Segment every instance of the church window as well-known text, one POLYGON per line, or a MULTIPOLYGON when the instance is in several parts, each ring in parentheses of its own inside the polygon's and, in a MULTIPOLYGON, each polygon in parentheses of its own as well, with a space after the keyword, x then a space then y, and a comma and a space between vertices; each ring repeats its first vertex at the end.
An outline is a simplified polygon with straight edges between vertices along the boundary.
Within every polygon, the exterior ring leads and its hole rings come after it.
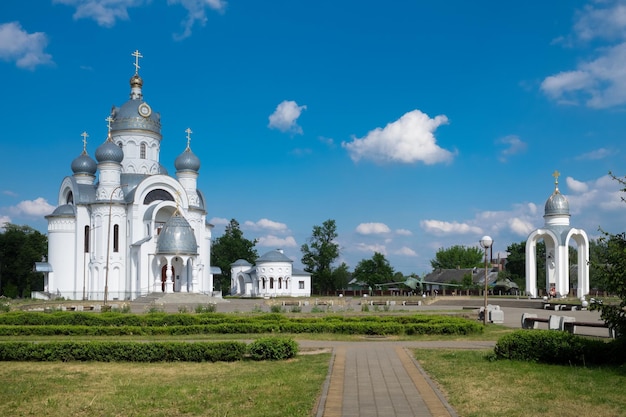
POLYGON ((140 158, 142 159, 146 159, 146 145, 145 143, 141 143, 140 148, 140 158))
POLYGON ((278 289, 282 289, 282 278, 279 278, 278 281, 278 289))
POLYGON ((149 192, 144 199, 143 205, 148 205, 155 201, 175 201, 172 195, 168 191, 161 189, 156 189, 149 192))
POLYGON ((304 281, 299 281, 299 289, 304 289, 304 281))
POLYGON ((119 225, 115 224, 113 230, 113 251, 115 252, 119 252, 119 225))
POLYGON ((270 287, 268 288, 273 289, 274 287, 274 278, 270 278, 270 287))
POLYGON ((67 195, 66 204, 73 204, 73 192, 71 191, 69 191, 67 195))
POLYGON ((266 282, 264 277, 262 280, 262 289, 265 290, 266 288, 266 282))
POLYGON ((288 286, 288 282, 289 282, 286 278, 285 283, 285 289, 289 289, 288 286))
POLYGON ((90 228, 88 225, 84 227, 84 251, 85 253, 89 253, 90 239, 90 228))
POLYGON ((117 144, 119 148, 123 148, 123 145, 121 141, 117 143, 117 144))

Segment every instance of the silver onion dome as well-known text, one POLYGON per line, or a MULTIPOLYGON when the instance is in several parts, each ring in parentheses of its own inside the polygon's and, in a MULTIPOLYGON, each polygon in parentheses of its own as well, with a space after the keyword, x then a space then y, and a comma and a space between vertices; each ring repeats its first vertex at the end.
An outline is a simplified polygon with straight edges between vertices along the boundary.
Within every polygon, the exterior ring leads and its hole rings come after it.
POLYGON ((564 215, 570 215, 569 208, 569 203, 566 197, 557 190, 548 198, 545 204, 545 216, 564 215))
POLYGON ((177 171, 193 171, 198 172, 200 168, 200 161, 198 157, 193 153, 189 147, 187 147, 186 150, 175 159, 175 167, 177 171))
POLYGON ((122 149, 114 143, 109 138, 101 145, 96 149, 95 156, 98 163, 107 162, 112 162, 121 163, 124 157, 124 154, 122 149))
POLYGON ((86 174, 95 175, 97 168, 97 164, 84 150, 78 157, 73 160, 71 164, 71 168, 74 174, 86 174))
POLYGON ((157 248, 157 254, 196 255, 198 248, 194 232, 187 220, 176 211, 166 223, 158 237, 157 248))

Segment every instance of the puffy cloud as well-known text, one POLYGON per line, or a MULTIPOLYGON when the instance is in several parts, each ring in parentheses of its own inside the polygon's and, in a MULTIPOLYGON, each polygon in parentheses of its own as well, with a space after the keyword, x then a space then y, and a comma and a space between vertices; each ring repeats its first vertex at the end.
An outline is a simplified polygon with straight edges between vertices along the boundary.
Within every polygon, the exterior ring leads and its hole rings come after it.
POLYGON ((510 156, 525 152, 527 147, 527 144, 521 140, 518 136, 514 135, 510 135, 505 137, 498 140, 497 143, 507 147, 501 151, 499 159, 502 162, 506 162, 507 158, 510 156))
POLYGON ((352 142, 342 142, 342 146, 348 151, 352 160, 356 162, 363 158, 379 163, 395 162, 406 163, 422 162, 428 165, 443 162, 450 162, 455 154, 438 146, 433 132, 441 125, 448 123, 448 118, 444 115, 439 115, 432 119, 426 114, 418 110, 414 110, 405 114, 399 119, 388 124, 383 128, 377 128, 371 131, 363 138, 354 138, 352 142))
POLYGON ((0 215, 0 230, 4 230, 5 225, 6 223, 10 223, 12 222, 10 217, 5 215, 0 215))
POLYGON ((277 222, 264 218, 256 222, 247 221, 243 224, 248 228, 255 230, 268 230, 276 232, 280 232, 284 233, 288 231, 287 225, 283 223, 277 222))
POLYGON ((209 223, 214 225, 217 226, 225 226, 229 224, 230 222, 229 220, 225 218, 214 217, 209 220, 209 223))
POLYGON ((259 246, 268 247, 280 248, 291 247, 296 247, 297 245, 295 239, 291 236, 286 237, 282 238, 272 235, 268 235, 259 238, 257 243, 259 246))
POLYGON ((437 235, 458 234, 469 234, 467 233, 480 234, 484 231, 479 227, 470 225, 466 223, 451 222, 435 220, 424 220, 420 222, 420 226, 428 233, 437 235))
POLYGON ((283 132, 288 132, 302 134, 303 132, 301 127, 296 123, 303 110, 306 110, 306 105, 299 106, 295 101, 284 100, 277 106, 275 111, 269 116, 269 122, 268 127, 270 128, 277 129, 283 132))
POLYGON ((387 254, 387 250, 385 246, 380 244, 371 244, 359 243, 356 245, 356 249, 361 252, 365 252, 372 253, 377 252, 382 254, 385 255, 387 254))
POLYGON ((397 229, 395 232, 396 234, 404 236, 410 236, 413 234, 410 230, 404 229, 397 229))
POLYGON ((394 254, 404 256, 409 256, 413 257, 417 256, 417 253, 412 249, 408 247, 404 246, 399 249, 395 251, 394 250, 394 254))
POLYGON ((11 23, 0 24, 0 59, 7 61, 15 61, 18 67, 32 70, 39 65, 45 65, 53 63, 51 55, 43 52, 48 43, 47 35, 41 32, 31 33, 26 32, 21 26, 19 22, 9 22, 11 23))
POLYGON ((578 181, 571 177, 567 177, 566 180, 567 187, 574 192, 578 193, 582 193, 587 192, 589 187, 584 182, 578 181))
POLYGON ((356 227, 356 232, 363 235, 378 234, 385 234, 391 231, 389 227, 383 223, 361 223, 356 227))
POLYGON ((532 223, 527 220, 515 217, 509 220, 509 226, 511 231, 515 234, 519 236, 528 236, 535 228, 532 223))
POLYGON ((35 217, 42 217, 50 214, 54 211, 55 207, 49 204, 46 199, 40 197, 34 200, 25 200, 19 203, 11 209, 18 215, 23 215, 35 217))

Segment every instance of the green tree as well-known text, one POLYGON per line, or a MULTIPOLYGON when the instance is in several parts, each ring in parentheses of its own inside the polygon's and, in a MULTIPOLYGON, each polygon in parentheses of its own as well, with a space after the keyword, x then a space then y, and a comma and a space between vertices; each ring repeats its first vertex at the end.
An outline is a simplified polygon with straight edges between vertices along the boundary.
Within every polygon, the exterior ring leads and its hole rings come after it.
POLYGON ((589 273, 590 289, 605 289, 604 275, 599 267, 603 261, 608 255, 607 253, 608 249, 606 240, 602 239, 591 239, 589 242, 589 273))
POLYGON ((367 283, 373 290, 377 284, 382 284, 393 281, 394 271, 385 257, 382 253, 375 252, 371 259, 365 259, 360 261, 355 268, 353 275, 357 280, 367 283))
POLYGON ((430 260, 433 269, 445 269, 468 268, 479 267, 483 265, 484 259, 484 252, 481 248, 475 247, 467 247, 460 245, 456 245, 446 249, 441 248, 436 252, 435 259, 430 260))
POLYGON ((239 224, 235 219, 231 219, 229 223, 226 227, 223 235, 214 240, 212 247, 211 257, 212 257, 211 265, 219 267, 223 273, 216 277, 216 287, 220 289, 225 295, 230 291, 231 274, 230 270, 231 264, 240 259, 244 259, 253 265, 258 257, 255 247, 257 240, 251 241, 244 237, 239 224))
MULTIPOLYGON (((612 328, 616 331, 617 335, 622 338, 626 338, 626 233, 612 234, 602 231, 603 236, 599 238, 599 245, 605 245, 604 251, 599 251, 597 260, 592 262, 599 279, 603 284, 606 291, 619 298, 619 302, 613 303, 592 303, 590 308, 600 310, 602 319, 612 328)), ((608 174, 622 186, 621 192, 626 192, 626 178, 619 178, 610 173, 608 174)), ((626 200, 622 196, 622 202, 626 200)))
POLYGON ((314 226, 313 231, 308 243, 303 244, 300 249, 303 254, 301 261, 304 266, 306 271, 312 273, 312 283, 313 291, 317 293, 326 293, 335 291, 337 289, 333 273, 332 264, 339 256, 339 246, 335 241, 337 236, 335 220, 328 219, 320 226, 314 226))
POLYGON ((352 277, 352 273, 350 272, 347 264, 344 261, 340 266, 332 270, 333 284, 335 289, 343 289, 347 288, 348 284, 352 277))
MULTIPOLYGON (((510 244, 507 248, 507 255, 506 270, 502 277, 503 278, 508 278, 517 284, 520 289, 524 289, 525 287, 526 272, 525 268, 526 256, 526 241, 521 241, 523 242, 510 244)), ((536 257, 537 287, 540 288, 545 288, 545 258, 546 254, 545 249, 545 244, 542 240, 536 243, 536 257)))
POLYGON ((47 255, 47 236, 28 226, 22 226, 5 223, 4 230, 0 235, 0 294, 11 298, 20 297, 29 297, 32 291, 43 290, 43 275, 33 271, 34 263, 42 260, 47 255))

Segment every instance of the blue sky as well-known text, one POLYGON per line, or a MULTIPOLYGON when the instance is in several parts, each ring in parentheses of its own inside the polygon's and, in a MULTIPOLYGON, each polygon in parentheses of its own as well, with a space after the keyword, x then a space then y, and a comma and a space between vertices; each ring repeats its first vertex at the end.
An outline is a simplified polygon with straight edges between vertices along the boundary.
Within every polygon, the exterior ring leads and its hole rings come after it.
POLYGON ((570 201, 572 225, 597 238, 599 227, 616 234, 626 228, 626 205, 620 201, 619 185, 606 174, 625 175, 626 89, 626 1, 469 1, 244 0, 3 0, 0 4, 0 73, 3 94, 0 103, 0 220, 47 230, 44 217, 57 204, 59 184, 82 149, 82 131, 89 132, 87 149, 91 157, 107 135, 106 119, 112 107, 128 100, 130 76, 134 73, 132 52, 139 49, 144 98, 162 117, 161 163, 173 174, 174 159, 186 148, 186 127, 193 130, 191 148, 201 159, 199 186, 207 198, 208 217, 220 236, 228 219, 237 218, 246 237, 259 239, 259 254, 280 247, 300 266, 301 248, 315 226, 334 218, 338 227, 341 257, 351 268, 377 251, 383 253, 397 271, 426 273, 438 248, 456 245, 476 246, 484 233, 493 237, 495 253, 525 239, 532 230, 543 225, 543 205, 554 189, 552 172, 561 171, 559 187, 570 201))

